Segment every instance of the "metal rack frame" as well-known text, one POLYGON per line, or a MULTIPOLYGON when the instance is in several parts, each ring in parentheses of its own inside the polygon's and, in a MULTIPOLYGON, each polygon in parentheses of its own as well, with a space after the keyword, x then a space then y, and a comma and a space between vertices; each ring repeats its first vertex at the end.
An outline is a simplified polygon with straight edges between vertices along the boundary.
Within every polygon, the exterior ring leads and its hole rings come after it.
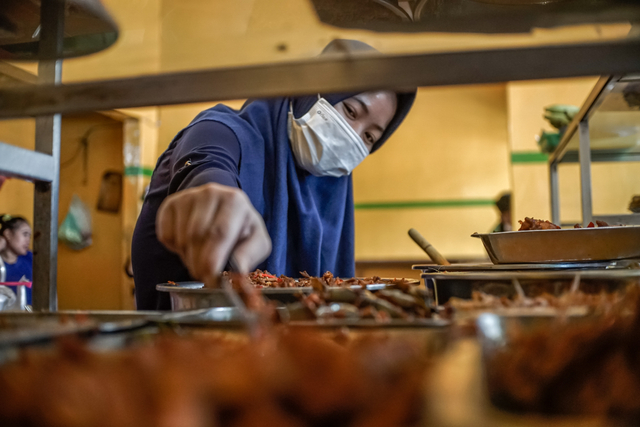
POLYGON ((583 225, 585 227, 594 220, 601 220, 613 223, 628 224, 640 224, 640 214, 625 214, 621 215, 593 216, 592 196, 591 163, 597 162, 640 161, 640 152, 626 153, 622 154, 616 150, 598 150, 592 154, 590 141, 589 122, 604 100, 613 90, 618 82, 626 78, 620 75, 608 75, 600 78, 585 101, 581 109, 568 126, 557 148, 549 157, 549 175, 552 217, 552 223, 561 224, 558 167, 560 163, 579 163, 580 171, 581 195, 581 209, 583 225), (578 132, 579 142, 579 151, 569 151, 569 143, 578 132))
MULTIPOLYGON (((35 181, 34 212, 34 309, 53 311, 57 309, 56 267, 57 263, 57 215, 59 182, 60 128, 61 114, 135 107, 218 101, 233 99, 302 95, 323 92, 363 91, 382 88, 400 90, 411 87, 490 83, 523 80, 640 72, 640 38, 606 42, 420 54, 312 59, 294 62, 185 72, 112 80, 60 85, 61 61, 45 61, 39 65, 39 85, 0 89, 0 118, 37 117, 36 150, 31 151, 0 143, 0 173, 35 181)), ((51 57, 61 49, 64 14, 64 2, 43 0, 41 12, 41 49, 51 57)))

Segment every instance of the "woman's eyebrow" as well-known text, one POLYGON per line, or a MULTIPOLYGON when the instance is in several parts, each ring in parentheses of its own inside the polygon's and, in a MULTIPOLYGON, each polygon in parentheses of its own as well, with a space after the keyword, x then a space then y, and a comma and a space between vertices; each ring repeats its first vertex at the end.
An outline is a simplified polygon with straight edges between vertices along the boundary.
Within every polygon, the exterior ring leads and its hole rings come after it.
POLYGON ((367 105, 359 98, 358 97, 354 97, 354 98, 361 106, 367 115, 369 114, 369 110, 367 105))

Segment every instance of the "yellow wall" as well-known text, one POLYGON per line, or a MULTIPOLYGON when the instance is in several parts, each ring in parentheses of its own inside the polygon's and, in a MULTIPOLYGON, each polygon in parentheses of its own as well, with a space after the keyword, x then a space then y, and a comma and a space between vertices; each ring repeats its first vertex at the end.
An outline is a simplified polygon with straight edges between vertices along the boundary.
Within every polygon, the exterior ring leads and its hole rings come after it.
MULTIPOLYGON (((373 202, 429 201, 449 201, 479 199, 492 200, 501 192, 510 188, 505 85, 486 85, 420 89, 414 107, 404 123, 380 151, 365 160, 354 172, 355 205, 373 202)), ((498 222, 497 210, 492 206, 477 207, 356 210, 356 259, 419 259, 425 255, 406 234, 411 226, 417 229, 447 257, 483 257, 484 250, 478 241, 469 237, 473 232, 489 232, 498 222)))
POLYGON ((63 244, 59 245, 58 272, 59 309, 117 309, 121 307, 121 287, 123 271, 122 241, 122 209, 117 214, 98 211, 96 207, 100 190, 102 176, 105 171, 113 171, 122 172, 122 123, 99 115, 88 115, 65 117, 63 121, 61 156, 62 162, 67 162, 61 169, 61 173, 59 221, 62 222, 67 213, 73 194, 77 194, 90 210, 92 216, 93 236, 92 245, 80 251, 73 251, 63 244), (90 131, 88 139, 88 172, 85 183, 82 166, 83 162, 81 154, 71 161, 80 143, 81 137, 90 131))
POLYGON ((470 49, 482 47, 521 46, 543 43, 555 43, 616 38, 628 31, 630 25, 588 25, 558 29, 536 29, 530 34, 512 34, 508 35, 423 33, 401 34, 339 29, 319 23, 310 1, 292 0, 102 0, 120 26, 121 34, 115 45, 106 51, 91 56, 65 61, 64 81, 107 78, 199 68, 242 65, 290 60, 316 56, 332 38, 354 38, 367 42, 384 52, 395 53, 470 49))
MULTIPOLYGON (((88 114, 80 116, 65 116, 62 121, 61 160, 63 164, 60 175, 60 196, 59 223, 63 221, 73 194, 78 194, 91 210, 93 225, 93 245, 86 249, 78 252, 69 249, 63 245, 59 245, 58 278, 59 309, 116 309, 121 307, 122 259, 122 211, 118 214, 103 213, 95 210, 102 174, 106 170, 122 171, 122 123, 98 114, 88 114), (75 156, 81 136, 93 128, 89 137, 88 172, 86 185, 83 180, 82 153, 75 156)), ((10 179, 0 191, 0 212, 25 216, 32 224, 33 212, 33 184, 17 179, 10 179)), ((34 149, 34 120, 0 121, 0 141, 27 148, 34 149)))

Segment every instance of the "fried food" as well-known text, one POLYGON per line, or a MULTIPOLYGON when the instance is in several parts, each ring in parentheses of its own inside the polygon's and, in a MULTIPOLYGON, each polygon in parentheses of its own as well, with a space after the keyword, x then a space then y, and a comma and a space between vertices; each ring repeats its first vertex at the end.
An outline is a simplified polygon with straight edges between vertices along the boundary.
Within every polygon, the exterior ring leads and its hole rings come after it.
POLYGON ((222 337, 161 335, 152 342, 117 351, 95 353, 77 340, 64 341, 53 351, 25 350, 19 360, 0 367, 0 426, 11 427, 30 425, 44 427, 138 427, 142 426, 231 427, 276 425, 290 427, 318 426, 322 425, 367 426, 416 425, 421 417, 423 397, 422 391, 426 362, 418 348, 407 342, 383 337, 355 339, 340 343, 316 333, 282 331, 260 341, 227 340, 222 337))
POLYGON ((398 285, 411 283, 413 281, 402 278, 400 279, 383 279, 377 276, 362 278, 349 278, 345 279, 336 277, 330 272, 325 272, 321 277, 314 277, 309 275, 306 271, 300 272, 300 278, 296 279, 282 275, 278 277, 265 271, 259 269, 249 274, 249 279, 256 287, 263 288, 311 287, 319 284, 323 286, 334 287, 364 286, 372 284, 377 284, 381 283, 393 285, 398 284, 398 285))
POLYGON ((619 282, 591 280, 583 281, 579 281, 573 285, 576 280, 527 280, 517 281, 522 290, 518 293, 513 283, 501 282, 474 283, 471 299, 452 297, 445 304, 445 311, 451 318, 458 311, 496 310, 508 308, 525 308, 544 307, 560 309, 566 309, 570 307, 583 307, 592 312, 607 313, 614 311, 618 304, 623 302, 629 292, 633 292, 638 283, 634 280, 624 280, 619 282))
POLYGON ((554 224, 547 220, 542 220, 526 217, 524 221, 518 220, 521 225, 518 231, 535 230, 561 229, 562 228, 554 224))
POLYGON ((366 290, 366 285, 356 286, 331 287, 316 279, 312 279, 313 293, 307 296, 300 295, 300 302, 287 305, 292 320, 307 320, 332 318, 373 319, 379 322, 386 322, 392 319, 401 319, 410 320, 418 318, 430 318, 432 313, 430 308, 426 304, 428 292, 415 285, 400 282, 375 291, 366 290))

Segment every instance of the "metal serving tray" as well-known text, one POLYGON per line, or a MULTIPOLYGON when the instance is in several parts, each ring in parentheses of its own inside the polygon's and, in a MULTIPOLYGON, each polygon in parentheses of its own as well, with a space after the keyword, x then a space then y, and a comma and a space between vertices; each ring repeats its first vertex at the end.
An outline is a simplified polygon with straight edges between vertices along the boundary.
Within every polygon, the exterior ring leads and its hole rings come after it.
POLYGON ((500 271, 471 271, 423 273, 422 277, 427 289, 431 289, 434 296, 433 305, 438 306, 444 304, 452 297, 464 299, 471 299, 473 290, 477 290, 497 296, 513 297, 515 290, 513 286, 513 279, 518 280, 528 298, 534 296, 528 293, 530 289, 539 288, 547 282, 554 285, 552 289, 545 289, 557 296, 569 289, 577 274, 579 274, 583 290, 586 285, 587 289, 595 287, 610 292, 625 288, 631 284, 640 284, 640 269, 599 269, 597 270, 578 270, 500 271))
POLYGON ((482 234, 475 233, 471 236, 481 239, 492 262, 496 264, 576 262, 614 260, 640 257, 640 226, 631 226, 617 227, 613 227, 517 231, 482 234))
MULTIPOLYGON (((383 328, 439 328, 449 326, 451 322, 441 319, 417 319, 411 320, 395 319, 391 319, 387 322, 377 322, 372 319, 332 319, 305 320, 303 321, 292 321, 285 323, 289 326, 294 327, 307 327, 323 329, 327 329, 347 327, 360 329, 383 328)), ((236 307, 217 307, 215 308, 203 309, 184 312, 172 312, 162 318, 161 323, 171 323, 186 326, 215 326, 217 322, 226 327, 234 328, 237 327, 244 327, 240 313, 236 307)), ((287 310, 283 308, 278 310, 287 310)))
POLYGON ((20 312, 0 312, 0 347, 32 344, 47 341, 67 335, 87 335, 103 333, 111 333, 132 330, 145 326, 153 319, 161 319, 162 312, 126 311, 65 311, 61 312, 40 312, 36 313, 20 312))
MULTIPOLYGON (((194 310, 212 307, 230 307, 234 305, 229 299, 224 290, 205 288, 203 282, 177 282, 173 284, 166 283, 157 285, 156 290, 169 293, 173 311, 188 310, 194 310)), ((280 305, 297 302, 299 300, 297 295, 302 294, 307 295, 313 292, 313 287, 299 287, 277 288, 266 287, 259 289, 265 298, 274 301, 280 305)), ((374 291, 383 289, 390 285, 382 283, 367 285, 367 290, 374 291)), ((420 282, 416 280, 414 284, 418 285, 420 282)), ((356 285, 354 288, 360 287, 356 285)))

